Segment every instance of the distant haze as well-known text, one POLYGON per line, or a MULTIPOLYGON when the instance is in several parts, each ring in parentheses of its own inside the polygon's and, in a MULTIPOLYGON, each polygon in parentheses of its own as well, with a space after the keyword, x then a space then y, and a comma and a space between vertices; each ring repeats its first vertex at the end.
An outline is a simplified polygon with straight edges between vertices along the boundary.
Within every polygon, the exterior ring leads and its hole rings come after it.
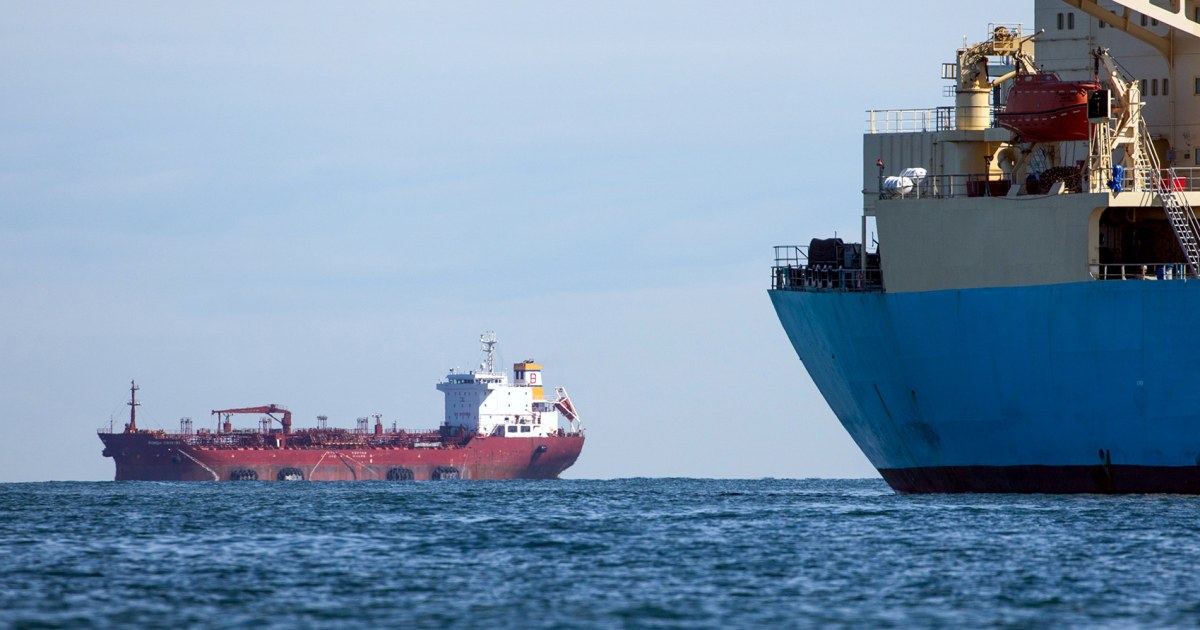
POLYGON ((126 421, 129 380, 142 386, 141 427, 175 429, 183 415, 209 427, 213 408, 278 403, 294 411, 297 427, 313 426, 319 413, 339 427, 376 411, 405 428, 433 427, 441 420, 442 398, 433 385, 451 367, 478 363, 478 333, 495 329, 506 364, 530 357, 544 363, 546 384, 567 386, 588 429, 588 444, 567 477, 859 477, 876 475, 817 393, 775 318, 767 294, 772 247, 837 233, 857 240, 861 202, 861 137, 867 108, 944 106, 938 70, 967 36, 983 39, 989 21, 1032 21, 1032 3, 991 13, 984 3, 823 3, 819 12, 797 2, 211 3, 7 3, 0 31, 0 248, 1 481, 112 478, 113 462, 102 457, 96 428, 126 421))

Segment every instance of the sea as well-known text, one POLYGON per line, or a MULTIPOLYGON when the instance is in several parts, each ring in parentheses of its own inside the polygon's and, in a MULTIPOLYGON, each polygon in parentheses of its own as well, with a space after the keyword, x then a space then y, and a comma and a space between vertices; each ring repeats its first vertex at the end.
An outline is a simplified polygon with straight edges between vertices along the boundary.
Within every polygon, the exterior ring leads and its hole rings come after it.
POLYGON ((1179 496, 896 495, 880 480, 788 480, 623 479, 607 480, 308 483, 302 482, 176 483, 140 482, 63 482, 0 484, 0 628, 497 628, 1153 627, 1200 626, 1200 498, 1179 496))

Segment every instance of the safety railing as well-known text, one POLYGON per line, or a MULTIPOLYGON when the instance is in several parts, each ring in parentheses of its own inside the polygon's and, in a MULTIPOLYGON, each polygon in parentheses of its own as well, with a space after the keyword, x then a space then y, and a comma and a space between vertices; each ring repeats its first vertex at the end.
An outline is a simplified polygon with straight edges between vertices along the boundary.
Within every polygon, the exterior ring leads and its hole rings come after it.
POLYGON ((902 182, 892 190, 885 190, 881 193, 865 192, 869 195, 877 195, 882 199, 907 199, 973 197, 1002 197, 1007 196, 1013 185, 1011 181, 998 178, 994 175, 990 177, 983 173, 928 175, 921 179, 902 182))
POLYGON ((1162 174, 1163 182, 1164 186, 1168 186, 1171 190, 1183 192, 1196 191, 1200 191, 1200 167, 1176 167, 1171 169, 1163 169, 1162 174))
POLYGON ((867 134, 886 133, 913 133, 956 130, 958 123, 958 113, 960 109, 974 120, 976 114, 986 116, 989 126, 996 127, 996 114, 1004 111, 1004 106, 989 105, 976 108, 966 107, 947 106, 928 108, 867 110, 867 134))
POLYGON ((867 118, 868 133, 909 133, 951 130, 955 128, 955 115, 953 107, 938 107, 919 109, 895 109, 867 110, 867 118))
MULTIPOLYGON (((899 184, 894 190, 867 191, 863 194, 886 199, 956 198, 961 197, 1005 197, 1016 184, 1006 179, 981 173, 927 175, 921 179, 899 184)), ((1162 180, 1163 186, 1177 192, 1200 192, 1200 167, 1163 169, 1162 180)), ((1021 191, 1022 195, 1047 194, 1057 179, 1041 181, 1035 179, 1026 181, 1021 191)), ((1082 185, 1078 175, 1065 179, 1066 192, 1079 192, 1082 185)), ((1126 172, 1128 191, 1140 188, 1132 181, 1136 174, 1131 169, 1126 172)), ((1139 181, 1141 188, 1149 189, 1150 185, 1139 181)))
POLYGON ((775 263, 772 267, 771 289, 775 290, 796 291, 834 291, 857 292, 883 292, 882 272, 879 268, 863 269, 841 267, 825 264, 809 264, 806 246, 775 246, 775 263))
POLYGON ((1187 264, 1183 262, 1173 262, 1169 263, 1110 263, 1089 265, 1089 273, 1094 280, 1177 280, 1196 279, 1196 275, 1189 273, 1187 264))
POLYGON ((808 246, 786 245, 784 246, 774 246, 774 266, 778 267, 785 266, 799 266, 806 265, 808 260, 808 246))
POLYGON ((773 267, 773 289, 792 291, 818 291, 825 290, 855 292, 879 292, 883 290, 882 275, 880 269, 824 269, 804 266, 806 267, 773 267))

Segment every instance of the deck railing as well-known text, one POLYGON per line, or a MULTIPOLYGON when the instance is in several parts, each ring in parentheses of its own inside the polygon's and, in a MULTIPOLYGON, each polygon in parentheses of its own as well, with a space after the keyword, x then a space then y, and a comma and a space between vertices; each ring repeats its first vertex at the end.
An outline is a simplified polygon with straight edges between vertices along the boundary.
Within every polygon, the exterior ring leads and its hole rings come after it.
MULTIPOLYGON (((915 133, 953 130, 957 128, 957 112, 959 108, 954 105, 929 108, 867 110, 867 134, 886 133, 915 133)), ((994 128, 996 114, 1004 111, 1003 106, 988 105, 986 115, 994 128)))
POLYGON ((772 267, 771 289, 775 290, 806 291, 881 292, 883 288, 881 269, 870 269, 848 268, 823 263, 810 264, 806 246, 787 245, 789 246, 775 246, 775 263, 772 267))
MULTIPOLYGON (((884 288, 881 269, 861 269, 809 264, 807 246, 775 246, 775 262, 771 270, 771 286, 772 290, 809 291, 881 292, 884 288)), ((1188 265, 1183 262, 1162 262, 1158 263, 1109 263, 1089 265, 1089 274, 1093 280, 1109 281, 1118 280, 1196 280, 1200 277, 1189 272, 1188 265)))
MULTIPOLYGON (((983 173, 967 173, 963 174, 942 174, 928 175, 920 180, 914 181, 910 189, 903 191, 864 191, 865 195, 878 196, 882 199, 903 199, 981 197, 1005 197, 1016 184, 1007 179, 995 175, 989 176, 983 173)), ((1178 192, 1193 192, 1200 191, 1200 167, 1173 168, 1171 174, 1164 170, 1163 184, 1178 192)), ((1048 194, 1052 183, 1044 183, 1034 190, 1022 189, 1020 194, 1048 194)), ((1077 179, 1067 184, 1069 192, 1077 192, 1083 184, 1077 179)))
MULTIPOLYGON (((1010 181, 981 173, 958 174, 929 175, 913 183, 912 188, 904 191, 885 191, 878 195, 883 199, 904 199, 974 197, 1005 197, 1013 185, 1010 181)), ((879 194, 868 191, 863 194, 874 195, 879 194)))
POLYGON ((954 107, 939 107, 938 108, 867 110, 867 117, 868 133, 911 133, 949 130, 954 128, 954 107))
POLYGON ((1173 190, 1186 192, 1193 191, 1200 191, 1200 167, 1176 167, 1170 170, 1174 173, 1169 173, 1165 168, 1163 172, 1163 184, 1170 186, 1173 190))
POLYGON ((1168 263, 1110 263, 1089 265, 1089 273, 1094 280, 1182 280, 1197 279, 1196 275, 1189 273, 1188 264, 1181 262, 1172 262, 1168 263))

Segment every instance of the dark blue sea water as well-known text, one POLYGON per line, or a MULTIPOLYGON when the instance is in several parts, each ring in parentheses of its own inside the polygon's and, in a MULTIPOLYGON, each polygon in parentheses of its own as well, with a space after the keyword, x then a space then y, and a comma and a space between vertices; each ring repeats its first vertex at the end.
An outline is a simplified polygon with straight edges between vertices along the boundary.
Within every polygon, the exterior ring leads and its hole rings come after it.
POLYGON ((1155 626, 1200 625, 1200 498, 1173 496, 898 496, 876 480, 739 480, 633 479, 610 481, 343 483, 49 483, 0 485, 0 627, 45 627, 462 628, 924 626, 1155 626))

